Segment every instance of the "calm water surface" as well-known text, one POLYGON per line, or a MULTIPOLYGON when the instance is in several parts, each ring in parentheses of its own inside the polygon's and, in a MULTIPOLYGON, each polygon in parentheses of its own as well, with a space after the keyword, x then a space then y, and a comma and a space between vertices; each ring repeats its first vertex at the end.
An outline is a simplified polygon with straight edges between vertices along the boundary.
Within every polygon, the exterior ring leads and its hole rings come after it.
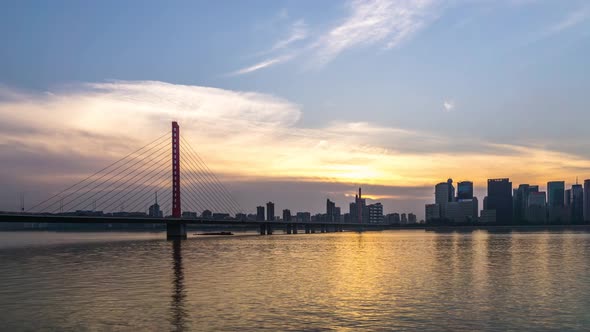
POLYGON ((70 233, 10 232, 0 233, 0 329, 9 331, 30 330, 213 330, 217 331, 256 330, 408 330, 556 330, 590 330, 590 233, 549 232, 493 234, 482 231, 470 233, 437 233, 418 231, 383 232, 216 237, 194 237, 182 242, 167 242, 163 233, 70 233))

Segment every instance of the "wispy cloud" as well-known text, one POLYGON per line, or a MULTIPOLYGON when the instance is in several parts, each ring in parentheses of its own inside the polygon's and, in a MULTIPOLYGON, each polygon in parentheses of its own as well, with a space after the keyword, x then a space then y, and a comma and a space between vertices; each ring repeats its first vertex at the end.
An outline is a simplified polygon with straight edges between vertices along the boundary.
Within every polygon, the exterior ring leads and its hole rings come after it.
POLYGON ((247 67, 238 70, 229 74, 230 76, 241 75, 251 73, 256 71, 262 69, 278 64, 288 61, 293 58, 294 55, 290 54, 279 56, 273 58, 267 59, 263 61, 247 67))
POLYGON ((298 20, 292 25, 290 33, 287 38, 277 41, 273 46, 270 51, 271 52, 283 49, 298 41, 306 39, 308 35, 308 31, 306 23, 302 20, 298 20))
POLYGON ((315 49, 316 61, 321 65, 327 63, 343 52, 354 47, 379 43, 384 43, 385 48, 395 48, 415 34, 419 29, 423 27, 431 16, 431 10, 433 6, 433 1, 427 0, 373 0, 367 1, 355 0, 349 4, 350 15, 342 23, 334 27, 320 37, 312 47, 315 49))
POLYGON ((303 20, 296 21, 292 26, 288 37, 275 43, 269 51, 263 53, 283 52, 283 54, 236 71, 234 74, 247 74, 270 66, 289 61, 299 56, 304 55, 308 56, 310 63, 315 67, 323 66, 347 50, 358 47, 380 44, 382 48, 389 49, 397 47, 412 37, 435 17, 435 0, 355 0, 348 3, 348 15, 326 31, 316 31, 317 38, 310 39, 308 27, 303 20), (293 48, 294 44, 304 40, 309 40, 306 44, 293 48))
POLYGON ((229 76, 243 75, 276 65, 290 60, 296 56, 296 52, 289 51, 281 53, 285 49, 291 45, 307 38, 308 34, 307 24, 303 20, 298 20, 292 24, 289 33, 285 38, 278 41, 269 50, 258 53, 261 55, 275 54, 274 56, 254 64, 235 71, 229 74, 229 76))
POLYGON ((565 18, 560 21, 549 27, 546 33, 547 35, 551 35, 556 34, 573 27, 581 23, 590 18, 590 6, 584 6, 586 7, 579 8, 569 13, 565 18))
POLYGON ((450 112, 451 111, 455 108, 455 104, 454 101, 450 100, 445 100, 443 103, 443 107, 446 112, 450 112))

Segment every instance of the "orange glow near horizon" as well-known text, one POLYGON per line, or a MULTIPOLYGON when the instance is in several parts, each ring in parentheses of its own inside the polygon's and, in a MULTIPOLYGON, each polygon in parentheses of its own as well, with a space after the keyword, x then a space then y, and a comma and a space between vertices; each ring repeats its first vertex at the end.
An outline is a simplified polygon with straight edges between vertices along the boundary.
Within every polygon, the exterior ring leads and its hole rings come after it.
MULTIPOLYGON (((17 131, 0 133, 0 143, 18 146, 20 154, 58 154, 64 158, 98 158, 106 164, 117 159, 168 130, 170 120, 179 120, 183 135, 218 175, 236 181, 274 181, 325 182, 404 187, 429 187, 448 178, 471 180, 478 187, 485 186, 487 178, 509 177, 513 183, 545 184, 549 181, 559 179, 573 182, 575 176, 590 177, 590 160, 563 152, 548 150, 542 146, 524 146, 476 142, 470 151, 454 151, 452 142, 448 138, 367 123, 332 122, 321 128, 313 129, 296 127, 302 114, 296 105, 272 96, 201 87, 175 85, 158 82, 117 82, 100 84, 88 84, 84 90, 56 95, 34 95, 13 93, 12 97, 0 104, 0 116, 17 128, 27 128, 25 135, 17 131), (390 146, 381 146, 380 142, 389 142, 390 146), (399 151, 395 146, 405 146, 399 151)), ((47 181, 70 174, 39 174, 38 178, 47 181)))

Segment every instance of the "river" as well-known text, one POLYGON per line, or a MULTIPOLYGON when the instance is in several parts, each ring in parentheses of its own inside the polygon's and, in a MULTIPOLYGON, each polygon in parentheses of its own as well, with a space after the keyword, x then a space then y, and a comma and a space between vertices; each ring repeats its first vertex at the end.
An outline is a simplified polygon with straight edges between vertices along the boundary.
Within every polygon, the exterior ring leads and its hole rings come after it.
POLYGON ((164 233, 68 232, 0 232, 0 328, 7 331, 42 330, 74 331, 99 330, 218 331, 255 330, 278 331, 289 330, 344 331, 409 330, 433 331, 504 330, 553 331, 590 329, 590 233, 569 231, 557 232, 520 232, 494 233, 483 231, 460 233, 439 233, 418 231, 355 232, 264 236, 249 233, 230 236, 192 236, 186 241, 166 242, 164 233))

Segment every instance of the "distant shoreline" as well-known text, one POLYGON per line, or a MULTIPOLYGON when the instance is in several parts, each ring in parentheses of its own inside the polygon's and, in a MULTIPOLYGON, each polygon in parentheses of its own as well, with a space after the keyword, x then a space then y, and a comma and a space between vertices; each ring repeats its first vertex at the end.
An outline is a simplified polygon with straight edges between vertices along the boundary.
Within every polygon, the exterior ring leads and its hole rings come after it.
MULTIPOLYGON (((590 231, 590 225, 435 225, 406 225, 402 226, 386 226, 381 229, 372 229, 362 230, 363 232, 372 231, 382 231, 421 230, 429 232, 471 232, 479 230, 484 230, 492 232, 531 231, 590 231)), ((164 232, 166 228, 162 227, 145 228, 139 227, 114 227, 110 228, 100 227, 100 224, 94 225, 86 225, 82 226, 74 224, 65 224, 65 226, 59 225, 52 227, 43 227, 35 228, 12 225, 17 227, 12 227, 0 228, 0 232, 26 231, 47 231, 70 232, 164 232)), ((223 226, 192 225, 188 228, 192 231, 235 231, 240 232, 257 231, 255 227, 231 225, 223 226)), ((276 227, 276 234, 281 234, 282 227, 276 227)), ((354 232, 360 230, 350 229, 344 229, 348 232, 354 232)))

